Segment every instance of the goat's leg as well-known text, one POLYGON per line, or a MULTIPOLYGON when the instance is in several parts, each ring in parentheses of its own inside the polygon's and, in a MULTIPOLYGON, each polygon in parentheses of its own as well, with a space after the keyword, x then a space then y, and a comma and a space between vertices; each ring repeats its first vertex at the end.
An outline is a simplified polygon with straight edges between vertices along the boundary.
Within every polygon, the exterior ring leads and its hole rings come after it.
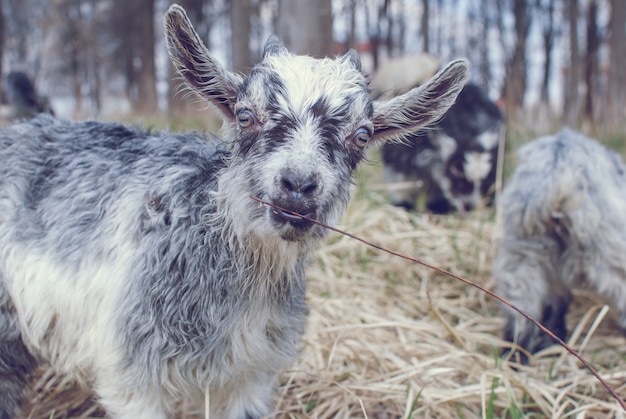
MULTIPOLYGON (((561 293, 552 293, 547 296, 544 302, 541 323, 557 336, 560 340, 565 340, 567 336, 566 316, 572 297, 571 292, 565 292, 561 293)), ((540 336, 538 337, 535 352, 554 344, 556 341, 544 332, 541 332, 540 336)), ((561 291, 566 291, 564 287, 561 291)))
POLYGON ((598 279, 592 283, 599 295, 600 295, 606 299, 617 312, 619 325, 622 332, 626 337, 626 273, 622 268, 613 267, 603 275, 596 278, 598 279))
POLYGON ((234 383, 225 387, 217 388, 209 395, 211 409, 210 416, 212 418, 255 419, 260 418, 268 414, 269 407, 272 397, 273 385, 276 380, 276 374, 259 372, 254 376, 242 377, 234 383))
MULTIPOLYGON (((565 336, 565 312, 569 303, 569 299, 559 295, 553 290, 558 288, 550 285, 554 282, 553 274, 543 254, 533 252, 531 246, 525 246, 520 249, 503 246, 494 263, 494 274, 498 281, 498 291, 502 297, 537 321, 549 323, 548 327, 559 329, 558 334, 565 336)), ((534 353, 549 344, 550 340, 545 340, 543 332, 520 314, 508 307, 505 307, 505 316, 504 339, 516 344, 530 354, 534 353)), ((520 351, 514 351, 514 355, 519 355, 520 361, 524 363, 528 362, 528 355, 520 351)), ((509 351, 505 350, 502 355, 508 355, 509 351)))
POLYGON ((16 313, 12 303, 0 279, 0 419, 9 419, 14 418, 21 401, 23 391, 27 384, 30 373, 35 369, 37 362, 23 342, 16 313))
MULTIPOLYGON (((537 296, 537 302, 532 302, 525 304, 518 301, 513 303, 543 325, 561 340, 565 340, 567 335, 566 316, 568 308, 572 298, 570 293, 549 293, 543 297, 537 296)), ((506 323, 504 330, 504 337, 507 341, 514 342, 532 354, 556 343, 554 339, 519 314, 508 313, 506 323)), ((526 355, 520 353, 520 362, 527 363, 528 359, 526 355)))
POLYGON ((95 386, 95 390, 100 399, 101 404, 112 418, 119 419, 165 419, 170 418, 173 412, 164 405, 165 401, 158 389, 151 386, 147 386, 142 383, 138 383, 134 386, 123 384, 129 382, 122 373, 116 381, 114 374, 107 374, 108 380, 100 378, 95 386))
POLYGON ((512 313, 507 313, 506 315, 503 338, 507 341, 515 344, 524 351, 516 349, 503 349, 502 356, 506 358, 510 358, 524 364, 528 364, 528 355, 535 352, 535 342, 537 341, 539 330, 535 327, 527 320, 518 314, 512 313))

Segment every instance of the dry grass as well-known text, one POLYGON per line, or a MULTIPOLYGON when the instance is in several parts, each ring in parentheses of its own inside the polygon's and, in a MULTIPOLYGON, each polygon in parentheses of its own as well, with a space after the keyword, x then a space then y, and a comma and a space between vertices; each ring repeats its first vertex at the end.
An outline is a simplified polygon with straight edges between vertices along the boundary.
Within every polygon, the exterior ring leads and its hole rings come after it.
MULTIPOLYGON (((517 370, 497 356, 504 343, 500 338, 502 322, 498 304, 476 289, 407 261, 372 249, 347 237, 332 233, 327 244, 314 255, 308 272, 310 317, 301 355, 297 364, 283 374, 276 390, 276 411, 271 417, 288 418, 514 418, 518 417, 537 418, 625 418, 626 414, 590 373, 560 347, 548 348, 532 360, 531 366, 518 366, 517 370)), ((411 214, 388 205, 379 187, 370 185, 364 193, 362 184, 345 217, 341 228, 375 243, 410 256, 420 258, 473 280, 491 289, 496 288, 489 270, 496 248, 497 231, 492 211, 478 211, 465 218, 411 214)), ((619 334, 614 314, 589 293, 579 292, 567 323, 574 328, 569 342, 586 357, 618 393, 626 397, 626 339, 619 334)), ((32 418, 87 418, 102 416, 87 392, 82 392, 48 371, 36 378, 28 409, 32 418)))

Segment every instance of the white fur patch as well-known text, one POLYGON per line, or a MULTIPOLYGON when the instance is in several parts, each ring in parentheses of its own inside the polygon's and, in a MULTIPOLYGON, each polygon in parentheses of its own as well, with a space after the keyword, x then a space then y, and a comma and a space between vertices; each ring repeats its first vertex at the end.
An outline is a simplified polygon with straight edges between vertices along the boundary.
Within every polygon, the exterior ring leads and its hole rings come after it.
POLYGON ((465 176, 470 181, 475 182, 479 182, 486 178, 492 167, 492 157, 490 153, 484 152, 469 152, 465 154, 464 167, 465 176))
POLYGON ((442 131, 433 132, 432 139, 435 144, 439 150, 443 161, 447 161, 453 153, 457 150, 458 146, 456 140, 446 134, 442 131))
POLYGON ((499 141, 500 137, 500 129, 498 125, 498 128, 484 132, 477 137, 476 140, 485 150, 491 150, 495 149, 499 141))

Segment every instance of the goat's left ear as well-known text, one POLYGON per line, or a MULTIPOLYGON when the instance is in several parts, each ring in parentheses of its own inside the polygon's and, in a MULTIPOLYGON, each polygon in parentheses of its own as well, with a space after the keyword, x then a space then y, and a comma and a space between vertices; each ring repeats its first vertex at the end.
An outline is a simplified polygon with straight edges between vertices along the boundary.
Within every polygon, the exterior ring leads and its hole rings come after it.
POLYGON ((360 57, 358 53, 355 49, 349 49, 344 55, 340 57, 340 59, 349 63, 357 70, 360 72, 362 71, 362 67, 360 57))
POLYGON ((438 121, 454 103, 459 93, 465 84, 469 75, 469 63, 465 60, 456 60, 441 70, 426 83, 388 101, 380 102, 374 101, 374 137, 376 141, 398 140, 438 121))
POLYGON ((234 120, 234 107, 242 80, 241 77, 226 70, 209 52, 194 29, 183 8, 175 4, 169 8, 164 17, 165 38, 169 55, 172 62, 177 71, 184 79, 189 88, 214 105, 226 119, 234 120))
POLYGON ((267 40, 264 46, 262 57, 265 58, 269 56, 276 56, 285 55, 289 53, 287 49, 282 42, 279 37, 275 35, 271 35, 267 40))

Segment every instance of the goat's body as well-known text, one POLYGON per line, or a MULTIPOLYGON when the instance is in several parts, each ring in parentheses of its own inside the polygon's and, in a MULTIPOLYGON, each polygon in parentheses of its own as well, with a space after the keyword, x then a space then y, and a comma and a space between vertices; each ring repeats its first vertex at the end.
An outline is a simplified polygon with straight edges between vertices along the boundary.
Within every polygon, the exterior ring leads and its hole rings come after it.
MULTIPOLYGON (((591 139, 571 130, 564 130, 555 135, 540 138, 522 147, 518 152, 519 165, 504 191, 501 203, 504 215, 504 230, 499 252, 494 262, 494 273, 501 295, 551 329, 562 339, 566 336, 565 314, 572 297, 572 288, 585 284, 610 301, 619 314, 621 328, 626 331, 626 232, 624 226, 626 211, 626 168, 618 155, 591 139)), ((508 310, 505 338, 517 343, 532 353, 550 344, 552 340, 520 316, 508 310)))
MULTIPOLYGON (((120 397, 128 397, 138 383, 153 390, 159 400, 175 399, 186 394, 203 394, 207 385, 215 400, 229 397, 218 389, 249 380, 260 386, 249 391, 270 391, 273 374, 293 358, 303 329, 305 312, 302 243, 283 242, 279 252, 271 241, 265 250, 263 240, 243 244, 225 228, 234 221, 217 206, 217 175, 225 170, 224 153, 204 138, 175 135, 152 135, 118 126, 95 123, 65 123, 42 117, 33 123, 5 130, 0 137, 0 160, 15 162, 0 169, 0 271, 27 333, 23 338, 34 353, 52 361, 56 367, 90 382, 102 371, 115 371, 114 389, 96 381, 95 385, 100 393, 118 392, 120 397), (207 223, 207 219, 223 218, 220 224, 207 223)), ((137 412, 146 412, 158 403, 132 396, 128 402, 137 404, 137 412)), ((240 417, 241 411, 233 410, 224 417, 240 417)), ((248 404, 250 415, 256 411, 248 404)))

